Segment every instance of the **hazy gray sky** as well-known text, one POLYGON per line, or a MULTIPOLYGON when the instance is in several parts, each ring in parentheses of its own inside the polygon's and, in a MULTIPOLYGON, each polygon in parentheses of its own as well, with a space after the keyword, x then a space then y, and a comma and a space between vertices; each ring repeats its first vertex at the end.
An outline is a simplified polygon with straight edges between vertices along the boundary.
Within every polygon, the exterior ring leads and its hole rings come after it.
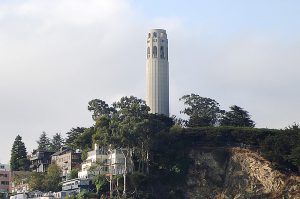
POLYGON ((22 136, 29 152, 37 146, 36 141, 43 130, 51 136, 58 132, 63 134, 73 127, 92 125, 91 113, 87 109, 87 104, 91 99, 99 98, 111 103, 126 95, 133 95, 141 98, 145 97, 145 61, 146 37, 148 29, 162 28, 167 30, 169 41, 170 83, 170 114, 178 114, 182 106, 178 99, 185 94, 194 93, 217 100, 226 111, 230 105, 236 104, 249 111, 258 127, 283 128, 295 122, 300 122, 300 86, 299 82, 300 72, 300 2, 272 0, 259 1, 215 0, 210 1, 192 0, 188 1, 178 0, 153 1, 131 0, 0 0, 0 7, 0 131, 1 135, 0 148, 0 162, 9 162, 11 146, 17 134, 22 136))

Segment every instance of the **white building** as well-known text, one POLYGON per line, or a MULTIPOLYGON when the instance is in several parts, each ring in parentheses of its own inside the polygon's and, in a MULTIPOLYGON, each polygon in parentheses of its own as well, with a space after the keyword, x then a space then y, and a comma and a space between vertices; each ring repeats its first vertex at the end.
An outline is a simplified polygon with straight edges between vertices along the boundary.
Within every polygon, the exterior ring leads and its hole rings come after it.
POLYGON ((55 198, 63 198, 61 199, 74 195, 76 195, 85 190, 87 190, 88 191, 90 187, 90 180, 88 179, 73 179, 65 181, 62 184, 62 191, 54 194, 55 198))
POLYGON ((109 152, 108 157, 109 173, 113 175, 119 175, 124 174, 125 170, 125 155, 126 157, 126 165, 127 169, 126 173, 130 173, 133 172, 133 167, 132 154, 126 149, 110 149, 109 152))
POLYGON ((129 173, 133 171, 133 163, 131 159, 131 154, 127 155, 127 151, 124 149, 108 149, 103 147, 99 147, 96 143, 93 151, 88 152, 88 155, 86 160, 82 165, 81 170, 78 174, 78 178, 83 179, 90 179, 94 177, 95 175, 99 174, 110 175, 108 174, 115 175, 119 175, 124 174, 125 168, 125 159, 124 154, 126 154, 127 164, 127 173, 129 173))
POLYGON ((169 73, 168 50, 168 41, 166 31, 162 29, 153 29, 148 33, 147 42, 147 50, 146 73, 146 85, 147 89, 146 100, 147 105, 151 108, 150 112, 153 113, 163 114, 169 117, 169 73))
POLYGON ((82 164, 81 167, 81 171, 78 172, 78 177, 81 179, 88 179, 98 174, 106 174, 108 170, 107 164, 108 158, 108 151, 102 147, 100 147, 96 144, 95 143, 94 150, 89 152, 88 151, 87 158, 82 164))

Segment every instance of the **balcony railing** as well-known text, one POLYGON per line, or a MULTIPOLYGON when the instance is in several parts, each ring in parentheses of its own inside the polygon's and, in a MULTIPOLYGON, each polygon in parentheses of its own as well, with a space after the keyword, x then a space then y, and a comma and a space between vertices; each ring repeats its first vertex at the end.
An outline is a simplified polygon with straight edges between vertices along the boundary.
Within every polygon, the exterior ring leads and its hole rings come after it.
POLYGON ((89 156, 102 155, 107 155, 107 152, 106 151, 98 150, 96 151, 92 151, 88 152, 88 158, 89 156))

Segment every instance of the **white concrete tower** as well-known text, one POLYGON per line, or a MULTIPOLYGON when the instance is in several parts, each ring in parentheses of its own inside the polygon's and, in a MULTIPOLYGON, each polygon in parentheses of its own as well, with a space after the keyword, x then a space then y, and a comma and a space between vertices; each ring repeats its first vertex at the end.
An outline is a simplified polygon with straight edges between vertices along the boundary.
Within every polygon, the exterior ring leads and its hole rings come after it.
POLYGON ((146 84, 147 88, 146 101, 147 105, 151 108, 150 112, 153 113, 163 114, 169 117, 169 74, 168 51, 168 41, 166 31, 162 29, 153 29, 149 31, 147 38, 147 51, 146 74, 146 84))

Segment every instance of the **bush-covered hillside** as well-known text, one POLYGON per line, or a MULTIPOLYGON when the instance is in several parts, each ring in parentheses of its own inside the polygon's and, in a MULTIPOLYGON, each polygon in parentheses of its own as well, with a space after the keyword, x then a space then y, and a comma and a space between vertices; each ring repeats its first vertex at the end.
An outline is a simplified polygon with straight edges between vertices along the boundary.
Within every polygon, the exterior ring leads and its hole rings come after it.
POLYGON ((165 132, 158 135, 152 149, 153 159, 151 166, 151 172, 148 177, 153 183, 149 183, 156 194, 169 194, 165 197, 178 196, 184 194, 180 187, 185 184, 186 178, 185 178, 189 167, 193 161, 188 155, 191 149, 198 147, 236 147, 236 146, 249 148, 258 152, 267 159, 271 161, 274 168, 289 173, 299 174, 300 168, 300 152, 299 148, 300 138, 300 129, 288 129, 284 130, 264 129, 251 128, 231 127, 210 127, 188 128, 182 128, 174 125, 169 132, 165 132))

